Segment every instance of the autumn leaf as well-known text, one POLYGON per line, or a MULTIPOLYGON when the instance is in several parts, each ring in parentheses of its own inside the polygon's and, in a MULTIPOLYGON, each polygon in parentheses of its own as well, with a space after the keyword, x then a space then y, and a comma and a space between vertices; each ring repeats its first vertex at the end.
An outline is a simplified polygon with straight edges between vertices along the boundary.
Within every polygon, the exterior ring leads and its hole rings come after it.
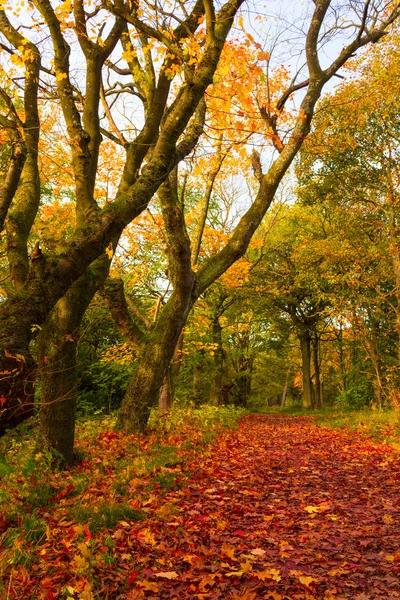
POLYGON ((266 569, 262 571, 256 572, 253 573, 253 575, 262 581, 264 581, 267 579, 271 579, 278 582, 282 579, 280 575, 280 569, 271 568, 270 569, 266 569))
POLYGON ((307 506, 303 509, 306 511, 311 514, 320 512, 319 511, 319 507, 315 506, 307 506))
POLYGON ((155 573, 156 578, 157 577, 169 579, 174 579, 178 578, 178 574, 174 571, 169 571, 171 572, 163 572, 155 573))
POLYGON ((235 547, 231 545, 224 543, 221 548, 221 553, 226 556, 234 560, 235 558, 235 547))
POLYGON ((305 585, 307 587, 311 585, 311 583, 319 581, 317 579, 313 578, 314 577, 300 575, 298 578, 301 584, 305 585))
POLYGON ((250 551, 251 553, 252 554, 256 556, 261 556, 265 555, 266 551, 260 548, 257 548, 250 551))
POLYGON ((148 581, 149 580, 140 580, 142 581, 137 580, 135 584, 136 586, 140 586, 142 588, 146 591, 158 592, 159 591, 159 587, 157 583, 148 581))

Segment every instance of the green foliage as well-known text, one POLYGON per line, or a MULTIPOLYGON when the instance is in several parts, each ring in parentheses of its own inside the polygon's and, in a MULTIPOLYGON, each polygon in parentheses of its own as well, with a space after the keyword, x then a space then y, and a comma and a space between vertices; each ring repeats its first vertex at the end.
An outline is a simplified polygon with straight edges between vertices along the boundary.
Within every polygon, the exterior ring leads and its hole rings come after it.
POLYGON ((134 365, 127 363, 121 364, 115 361, 104 362, 102 361, 96 361, 88 366, 81 379, 80 386, 81 391, 78 398, 78 413, 88 416, 97 412, 108 413, 118 409, 120 405, 127 386, 134 371, 134 365))
POLYGON ((373 398, 373 392, 369 383, 366 379, 360 379, 359 383, 344 391, 337 397, 334 404, 337 409, 344 411, 349 411, 360 410, 369 406, 373 398))

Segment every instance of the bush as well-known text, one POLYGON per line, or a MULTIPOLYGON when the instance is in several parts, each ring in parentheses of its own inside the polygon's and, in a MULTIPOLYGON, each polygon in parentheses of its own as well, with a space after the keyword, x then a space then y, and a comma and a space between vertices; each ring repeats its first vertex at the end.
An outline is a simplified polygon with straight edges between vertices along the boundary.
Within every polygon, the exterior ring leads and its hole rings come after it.
POLYGON ((336 399, 334 405, 337 409, 345 411, 359 410, 368 407, 373 398, 373 392, 371 386, 368 381, 353 386, 347 390, 344 390, 336 399))

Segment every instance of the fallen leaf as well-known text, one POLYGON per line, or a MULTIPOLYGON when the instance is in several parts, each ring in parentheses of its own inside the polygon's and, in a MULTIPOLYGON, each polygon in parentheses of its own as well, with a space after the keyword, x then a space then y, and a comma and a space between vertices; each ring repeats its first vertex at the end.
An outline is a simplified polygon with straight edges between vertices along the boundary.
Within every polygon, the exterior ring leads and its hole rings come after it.
POLYGON ((169 579, 175 579, 179 577, 178 575, 179 574, 174 571, 169 571, 171 572, 163 572, 155 573, 156 578, 157 577, 169 579))

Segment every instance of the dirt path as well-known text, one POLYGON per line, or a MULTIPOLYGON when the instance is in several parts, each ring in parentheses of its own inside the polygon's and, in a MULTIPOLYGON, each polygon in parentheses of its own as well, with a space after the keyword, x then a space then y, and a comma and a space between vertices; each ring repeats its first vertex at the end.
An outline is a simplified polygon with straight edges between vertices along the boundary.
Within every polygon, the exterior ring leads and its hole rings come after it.
POLYGON ((148 521, 145 531, 126 531, 120 541, 123 548, 130 539, 130 552, 147 550, 141 570, 132 573, 133 587, 127 598, 194 599, 310 599, 350 598, 357 600, 400 598, 400 455, 386 447, 359 440, 355 434, 315 427, 303 417, 253 416, 243 419, 239 430, 222 437, 214 447, 190 464, 192 475, 189 487, 165 494, 160 517, 148 521))

